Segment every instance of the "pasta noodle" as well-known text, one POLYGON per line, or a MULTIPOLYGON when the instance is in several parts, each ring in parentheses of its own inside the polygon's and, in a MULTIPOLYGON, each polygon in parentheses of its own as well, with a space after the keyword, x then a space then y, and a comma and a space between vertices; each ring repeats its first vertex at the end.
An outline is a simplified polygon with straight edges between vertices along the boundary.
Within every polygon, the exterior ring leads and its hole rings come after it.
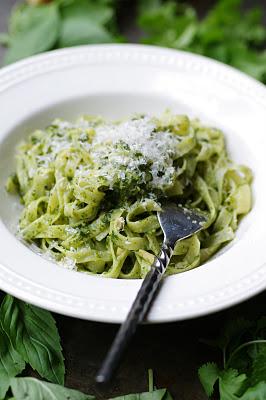
POLYGON ((177 243, 167 273, 174 274, 194 268, 205 262, 222 246, 233 239, 240 217, 249 212, 251 205, 251 188, 252 174, 247 167, 233 163, 228 157, 223 134, 220 130, 202 125, 199 120, 191 120, 185 116, 177 116, 167 112, 159 118, 137 115, 126 121, 107 122, 98 117, 84 116, 75 123, 57 120, 45 129, 33 132, 28 139, 19 145, 16 156, 16 173, 7 180, 7 191, 19 194, 24 208, 19 220, 19 233, 23 239, 38 246, 44 254, 48 254, 55 260, 70 268, 111 278, 141 278, 146 275, 155 256, 159 253, 163 238, 157 217, 162 203, 168 199, 202 211, 207 215, 208 220, 204 230, 193 236, 177 243))

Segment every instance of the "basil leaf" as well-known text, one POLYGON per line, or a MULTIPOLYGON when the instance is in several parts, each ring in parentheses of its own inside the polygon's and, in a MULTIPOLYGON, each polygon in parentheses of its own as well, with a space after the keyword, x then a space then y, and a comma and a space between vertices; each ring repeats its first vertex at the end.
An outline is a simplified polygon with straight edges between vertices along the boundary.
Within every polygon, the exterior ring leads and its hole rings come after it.
POLYGON ((59 42, 59 47, 65 47, 93 43, 105 43, 113 41, 113 37, 107 29, 105 25, 113 19, 113 10, 104 4, 99 4, 95 2, 84 0, 79 0, 63 7, 61 11, 62 22, 60 31, 59 42))
POLYGON ((50 4, 39 6, 28 6, 24 5, 20 8, 16 9, 10 23, 10 33, 9 48, 4 59, 4 64, 8 64, 23 58, 52 49, 58 39, 59 25, 60 22, 58 8, 55 2, 50 4))
POLYGON ((101 24, 107 24, 112 19, 114 14, 113 9, 105 4, 98 1, 97 3, 91 0, 76 0, 63 7, 62 6, 61 15, 63 18, 80 16, 85 14, 90 19, 96 23, 101 24))
POLYGON ((3 328, 8 335, 14 347, 23 358, 27 362, 43 377, 50 381, 61 384, 64 384, 64 375, 65 371, 64 362, 59 336, 54 319, 50 313, 46 311, 18 300, 7 294, 2 303, 0 311, 0 318, 3 328))
POLYGON ((87 395, 75 390, 69 389, 55 384, 47 383, 43 381, 38 380, 34 378, 12 378, 11 381, 11 386, 12 392, 16 400, 67 400, 92 400, 96 398, 93 396, 87 395))
POLYGON ((165 389, 161 389, 150 392, 147 392, 139 394, 131 394, 117 397, 109 400, 173 400, 172 397, 169 392, 165 389))
POLYGON ((10 16, 8 30, 9 30, 9 34, 14 36, 15 35, 23 32, 27 30, 32 25, 33 21, 36 17, 36 9, 32 7, 26 3, 22 3, 16 4, 13 8, 10 16))
POLYGON ((11 343, 6 333, 0 327, 0 399, 3 399, 5 396, 10 384, 10 378, 14 377, 23 371, 25 367, 25 364, 21 356, 16 352, 11 343))

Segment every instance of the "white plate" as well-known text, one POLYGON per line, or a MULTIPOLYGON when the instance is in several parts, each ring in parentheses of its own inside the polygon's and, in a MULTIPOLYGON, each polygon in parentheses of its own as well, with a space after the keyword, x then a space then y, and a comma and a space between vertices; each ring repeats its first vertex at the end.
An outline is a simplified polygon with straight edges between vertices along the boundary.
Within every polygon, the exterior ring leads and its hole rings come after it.
POLYGON ((250 165, 256 175, 253 187, 254 199, 253 211, 242 221, 236 240, 205 265, 191 271, 167 278, 149 316, 150 322, 162 322, 193 317, 222 309, 262 291, 266 286, 266 230, 265 226, 266 216, 266 145, 265 140, 266 118, 266 91, 264 86, 235 70, 214 61, 187 53, 138 45, 97 45, 57 51, 31 58, 13 65, 0 71, 0 262, 0 288, 26 301, 60 313, 92 320, 111 322, 122 322, 141 284, 141 280, 117 280, 95 277, 63 269, 35 254, 15 238, 14 233, 19 210, 15 197, 6 194, 4 184, 7 177, 14 169, 14 148, 17 142, 35 128, 44 126, 57 116, 72 120, 82 113, 99 114, 112 118, 126 116, 136 112, 160 113, 168 107, 175 113, 185 113, 196 116, 225 130, 230 153, 235 160, 250 165))

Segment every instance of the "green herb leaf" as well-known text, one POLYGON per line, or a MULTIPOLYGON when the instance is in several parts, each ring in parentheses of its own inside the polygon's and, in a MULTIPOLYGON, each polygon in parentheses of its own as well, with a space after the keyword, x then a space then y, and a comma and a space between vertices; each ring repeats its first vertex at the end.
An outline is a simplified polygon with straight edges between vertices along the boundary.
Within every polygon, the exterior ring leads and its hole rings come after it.
POLYGON ((237 397, 232 397, 238 394, 243 386, 243 384, 246 380, 246 376, 245 374, 241 374, 239 375, 238 371, 233 369, 228 370, 220 373, 219 383, 219 387, 220 395, 221 396, 220 400, 230 400, 236 398, 237 400, 237 397))
POLYGON ((21 356, 16 352, 11 343, 7 335, 1 327, 0 330, 0 399, 4 398, 9 387, 10 382, 10 378, 14 377, 23 371, 25 367, 25 364, 21 356))
POLYGON ((165 389, 160 389, 158 390, 154 389, 153 376, 153 372, 150 368, 148 371, 148 376, 149 392, 147 392, 136 394, 132 394, 120 396, 109 400, 173 400, 172 397, 169 392, 165 389))
POLYGON ((70 389, 54 384, 48 383, 32 378, 12 378, 11 381, 11 388, 14 396, 16 400, 52 400, 92 400, 96 398, 93 396, 87 395, 75 390, 70 389))
POLYGON ((230 321, 228 321, 223 328, 220 335, 216 339, 212 340, 207 340, 203 342, 213 347, 217 347, 222 350, 223 350, 229 347, 234 347, 238 346, 241 341, 242 336, 253 326, 252 322, 241 317, 230 321))
POLYGON ((215 345, 222 350, 224 357, 224 364, 226 368, 221 371, 215 363, 209 363, 202 366, 199 370, 199 378, 208 396, 213 394, 214 385, 217 380, 219 381, 220 400, 266 400, 266 318, 261 318, 257 323, 253 322, 247 321, 242 318, 232 321, 226 325, 218 339, 211 341, 211 345, 215 345), (238 368, 228 368, 228 367, 238 365, 238 368))
POLYGON ((243 336, 253 325, 252 321, 247 320, 242 317, 232 320, 227 322, 222 330, 220 338, 218 339, 219 343, 219 347, 222 349, 226 347, 230 347, 228 346, 232 344, 233 341, 233 346, 237 346, 241 340, 243 336))
POLYGON ((252 364, 252 371, 250 381, 250 382, 253 386, 261 381, 265 381, 266 383, 266 344, 262 346, 260 346, 260 350, 259 350, 257 355, 252 364))
POLYGON ((240 400, 266 400, 266 383, 264 382, 260 382, 260 383, 253 387, 248 388, 246 392, 240 397, 240 400))
POLYGON ((114 38, 105 26, 107 24, 113 19, 113 9, 103 4, 85 0, 79 0, 65 6, 61 10, 62 23, 61 25, 59 41, 59 47, 65 47, 91 43, 104 43, 111 42, 114 38))
POLYGON ((258 79, 266 83, 266 71, 265 52, 257 49, 265 47, 266 35, 266 29, 263 25, 262 20, 262 10, 254 8, 247 12, 243 13, 241 0, 219 0, 202 21, 198 18, 194 9, 190 6, 169 0, 165 2, 158 0, 149 0, 147 8, 145 6, 147 2, 143 0, 140 5, 139 20, 139 24, 144 32, 144 37, 143 42, 151 44, 164 46, 186 50, 211 57, 240 69, 258 79))
POLYGON ((0 33, 0 45, 4 46, 8 46, 10 41, 10 38, 8 34, 6 33, 0 33))
POLYGON ((149 9, 143 7, 143 12, 139 18, 139 23, 146 33, 146 37, 144 37, 143 42, 146 43, 155 44, 169 47, 180 48, 185 48, 193 42, 197 29, 197 20, 195 11, 190 7, 179 4, 172 1, 169 1, 164 4, 158 2, 151 4, 149 9))
POLYGON ((232 60, 231 64, 235 67, 250 75, 256 79, 266 82, 266 51, 260 53, 253 51, 249 49, 242 45, 242 49, 238 44, 236 52, 233 48, 232 51, 232 60))
POLYGON ((198 373, 200 381, 208 397, 212 395, 214 390, 214 386, 219 377, 220 372, 218 367, 216 363, 208 363, 199 368, 198 373))
POLYGON ((262 317, 258 320, 257 325, 257 333, 259 334, 261 331, 262 335, 264 333, 266 337, 266 317, 262 317))
POLYGON ((10 34, 9 47, 3 63, 8 64, 23 58, 52 49, 58 39, 59 27, 60 22, 58 8, 55 2, 50 4, 39 6, 31 6, 23 4, 22 6, 15 8, 10 21, 10 29, 9 27, 10 34))
POLYGON ((61 384, 64 384, 64 376, 65 370, 59 335, 52 315, 48 312, 18 300, 8 294, 3 300, 0 311, 0 317, 3 328, 8 335, 14 347, 23 358, 27 362, 43 377, 50 381, 61 384))
POLYGON ((109 400, 173 400, 173 399, 169 392, 165 389, 161 389, 150 392, 146 392, 139 394, 131 394, 117 397, 109 400))

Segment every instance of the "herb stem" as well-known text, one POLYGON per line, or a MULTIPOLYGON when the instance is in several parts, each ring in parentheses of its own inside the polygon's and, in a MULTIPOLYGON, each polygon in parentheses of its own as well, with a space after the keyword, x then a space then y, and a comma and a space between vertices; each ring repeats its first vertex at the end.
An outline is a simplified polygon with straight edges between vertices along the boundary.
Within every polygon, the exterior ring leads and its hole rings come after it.
POLYGON ((228 367, 232 361, 232 360, 238 352, 242 350, 242 349, 251 345, 258 344, 266 344, 266 340, 264 339, 257 339, 259 340, 255 340, 247 342, 241 345, 234 350, 231 354, 228 360, 225 364, 225 367, 228 368, 228 367))
POLYGON ((153 371, 154 370, 150 369, 148 371, 148 384, 149 392, 153 392, 154 388, 153 375, 153 371))
POLYGON ((224 369, 226 365, 226 350, 227 349, 223 348, 223 365, 224 369))

